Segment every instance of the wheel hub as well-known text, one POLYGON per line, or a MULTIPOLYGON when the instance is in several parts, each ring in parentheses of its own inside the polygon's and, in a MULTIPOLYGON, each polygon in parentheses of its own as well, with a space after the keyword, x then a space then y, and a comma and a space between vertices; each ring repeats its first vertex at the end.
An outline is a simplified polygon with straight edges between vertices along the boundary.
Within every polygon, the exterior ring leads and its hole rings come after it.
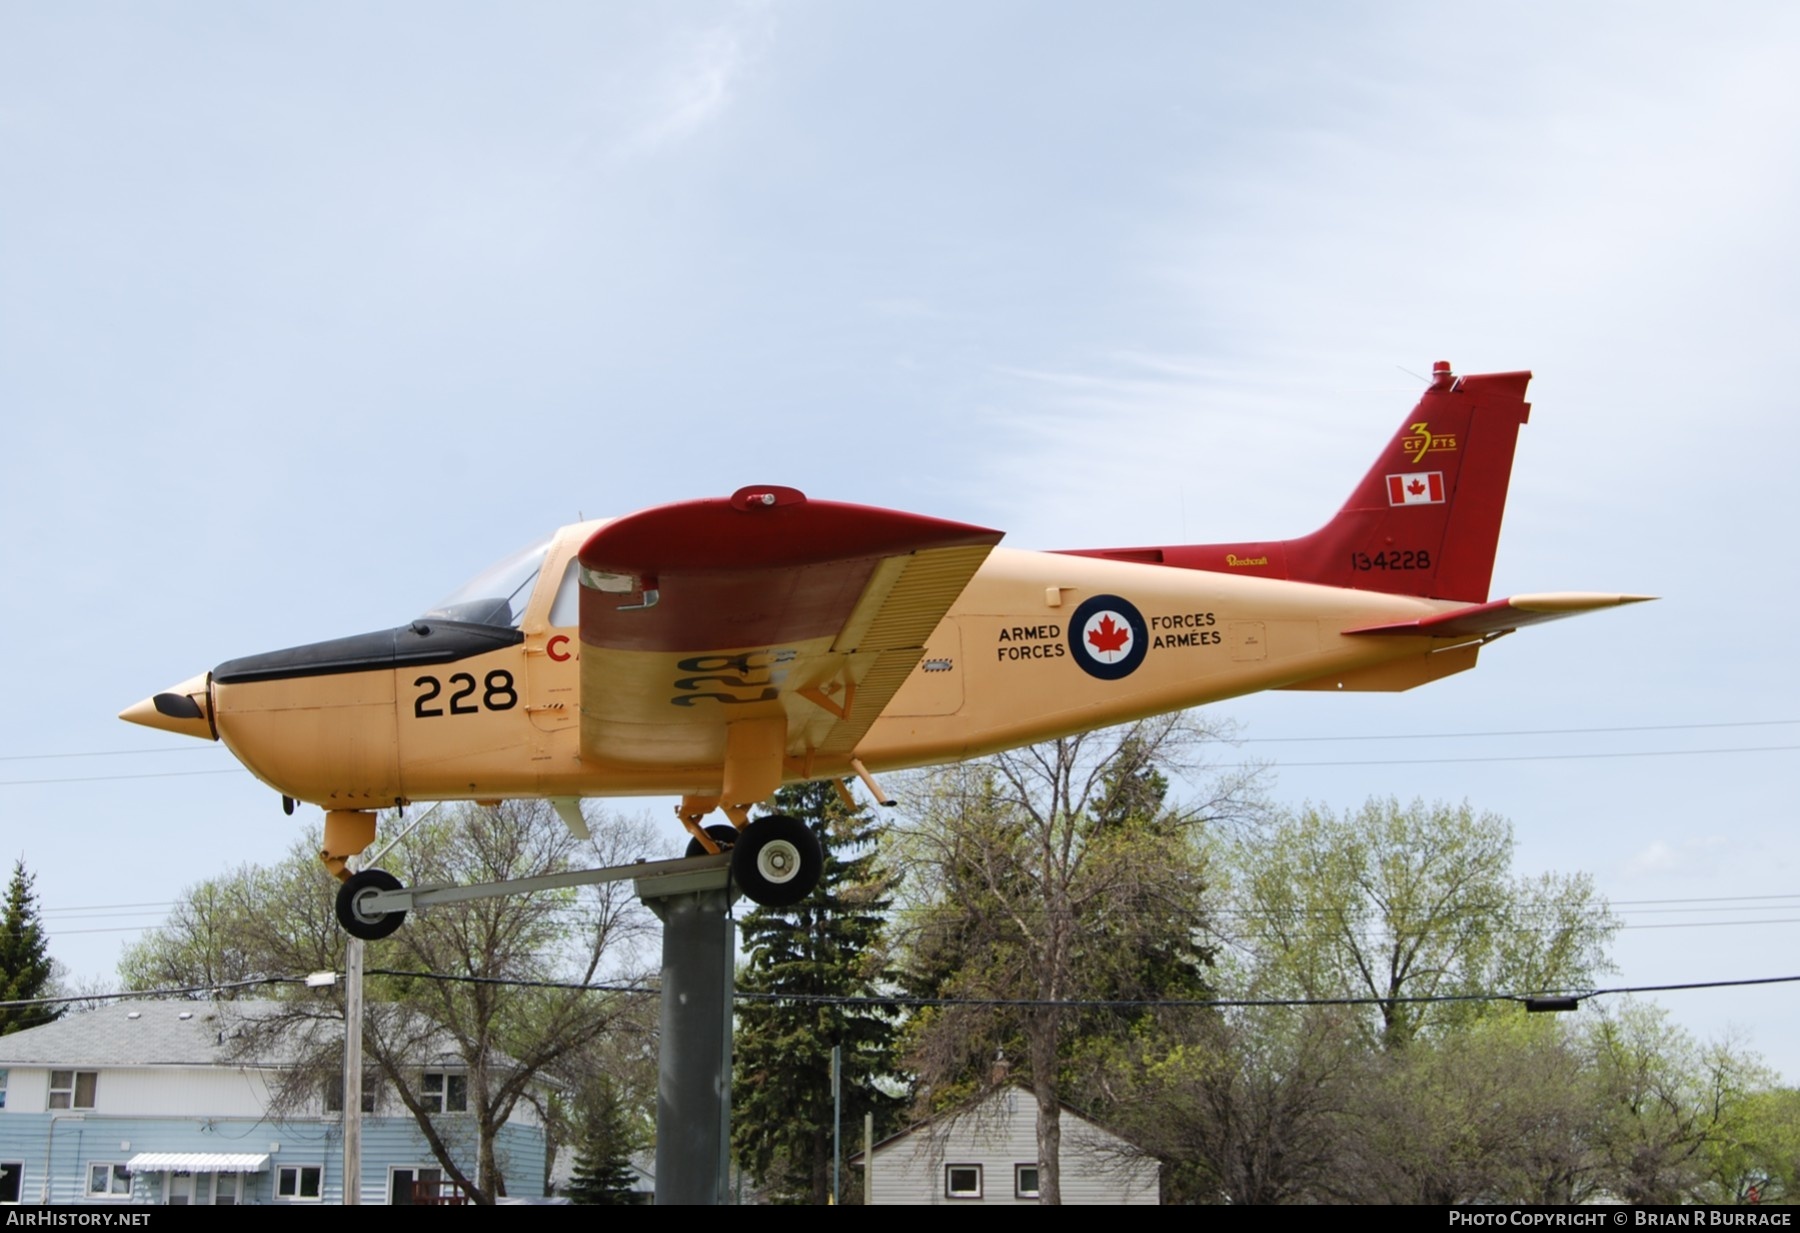
POLYGON ((799 873, 801 866, 800 853, 795 845, 785 839, 768 843, 757 855, 757 871, 768 883, 781 884, 791 880, 799 873))

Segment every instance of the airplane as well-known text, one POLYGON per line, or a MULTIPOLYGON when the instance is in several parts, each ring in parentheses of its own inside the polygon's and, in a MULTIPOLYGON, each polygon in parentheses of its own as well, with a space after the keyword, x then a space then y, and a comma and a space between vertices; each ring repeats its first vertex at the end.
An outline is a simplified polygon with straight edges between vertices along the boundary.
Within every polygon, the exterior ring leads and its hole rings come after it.
POLYGON ((811 893, 823 866, 818 840, 800 819, 755 810, 785 783, 858 779, 885 805, 877 773, 950 762, 1267 689, 1399 692, 1472 668, 1485 645, 1519 628, 1651 597, 1567 592, 1487 598, 1518 432, 1529 418, 1528 371, 1459 376, 1439 361, 1427 389, 1337 514, 1312 535, 1278 541, 1032 552, 1001 549, 998 530, 866 506, 810 499, 793 487, 768 485, 569 526, 482 573, 419 618, 393 629, 233 659, 126 709, 123 720, 222 743, 292 809, 303 800, 326 810, 321 860, 339 880, 338 919, 353 936, 386 937, 405 915, 370 905, 400 883, 378 868, 352 874, 347 863, 373 843, 377 810, 427 801, 547 798, 579 836, 583 798, 675 795, 692 856, 729 850, 730 877, 756 903, 787 907, 811 893), (731 825, 702 825, 717 810, 731 825))

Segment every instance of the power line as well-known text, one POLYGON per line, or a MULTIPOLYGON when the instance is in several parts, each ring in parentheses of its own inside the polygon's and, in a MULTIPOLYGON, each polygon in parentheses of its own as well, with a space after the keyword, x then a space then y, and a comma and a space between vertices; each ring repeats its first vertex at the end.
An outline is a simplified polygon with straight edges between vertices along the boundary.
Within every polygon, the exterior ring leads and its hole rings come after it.
MULTIPOLYGON (((1503 755, 1442 758, 1366 759, 1340 761, 1296 762, 1279 761, 1267 764, 1277 769, 1300 768, 1394 766, 1413 766, 1433 764, 1501 763, 1547 761, 1598 760, 1650 757, 1674 757, 1725 754, 1788 752, 1800 750, 1800 745, 1767 747, 1733 747, 1709 749, 1634 751, 1520 755, 1503 755)), ((1241 770, 1257 769, 1257 764, 1237 764, 1228 769, 1241 770)))
POLYGON ((168 987, 144 991, 89 993, 0 1001, 0 1009, 7 1009, 89 1002, 171 997, 280 984, 305 984, 305 977, 266 976, 213 984, 168 987))
POLYGON ((1443 732, 1377 735, 1344 735, 1265 737, 1246 737, 1230 742, 1234 744, 1265 743, 1457 739, 1599 734, 1657 731, 1673 731, 1793 725, 1800 724, 1800 720, 1765 720, 1704 723, 1650 725, 1447 733, 1443 732))
MULTIPOLYGON (((1760 747, 1727 747, 1707 749, 1652 750, 1577 753, 1477 756, 1441 758, 1358 759, 1350 760, 1222 764, 1220 770, 1251 771, 1269 768, 1282 769, 1434 765, 1555 761, 1613 760, 1631 758, 1700 756, 1798 751, 1800 745, 1760 747)), ((176 772, 149 772, 114 775, 77 776, 0 781, 0 787, 68 784, 248 773, 242 766, 216 770, 176 772)), ((1286 739, 1333 739, 1329 738, 1260 738, 1269 740, 1286 739)), ((1419 739, 1394 737, 1381 739, 1419 739)))
MULTIPOLYGON (((1509 1001, 1523 1004, 1554 995, 1582 1000, 1605 996, 1767 986, 1800 982, 1800 975, 1608 987, 1585 990, 1553 990, 1424 995, 1273 998, 1222 997, 1175 999, 1071 999, 930 997, 907 995, 846 995, 771 993, 734 989, 733 1000, 811 1005, 869 1006, 893 1009, 948 1007, 1108 1009, 1175 1009, 1343 1006, 1380 1006, 1509 1001)), ((125 992, 92 993, 0 1001, 0 1009, 128 999, 152 999, 284 984, 305 985, 306 976, 263 976, 234 981, 125 992)), ((447 983, 660 996, 660 986, 477 976, 369 967, 367 974, 447 983)))
POLYGON ((53 760, 58 759, 74 759, 94 757, 133 756, 172 753, 189 753, 206 752, 216 748, 212 744, 195 744, 134 750, 105 750, 81 752, 60 752, 28 754, 0 755, 0 761, 53 760))
MULTIPOLYGON (((1778 720, 1728 721, 1695 723, 1456 732, 1403 733, 1379 735, 1341 734, 1309 736, 1246 737, 1223 743, 1229 744, 1462 739, 1600 734, 1659 731, 1677 731, 1800 725, 1800 719, 1778 720)), ((71 759, 98 757, 155 755, 170 753, 196 753, 218 748, 211 744, 191 743, 177 746, 27 754, 0 755, 0 761, 71 759)))
POLYGON ((234 774, 247 774, 242 766, 217 770, 126 774, 0 781, 0 786, 16 786, 95 782, 234 774))

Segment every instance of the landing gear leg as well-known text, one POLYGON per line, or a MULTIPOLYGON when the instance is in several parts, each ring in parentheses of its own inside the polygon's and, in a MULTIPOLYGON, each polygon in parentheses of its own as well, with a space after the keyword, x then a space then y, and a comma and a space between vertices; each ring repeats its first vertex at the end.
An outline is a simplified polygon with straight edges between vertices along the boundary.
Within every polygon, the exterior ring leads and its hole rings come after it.
MULTIPOLYGON (((702 827, 702 819, 720 805, 717 796, 710 797, 684 796, 676 808, 677 817, 692 836, 686 855, 717 854, 730 846, 730 842, 719 843, 721 837, 715 834, 721 827, 702 827)), ((735 838, 736 830, 732 829, 731 838, 735 838)))
POLYGON ((326 813, 322 845, 319 856, 329 872, 341 881, 348 881, 351 876, 347 866, 348 859, 360 854, 375 840, 377 815, 370 811, 331 810, 326 813))

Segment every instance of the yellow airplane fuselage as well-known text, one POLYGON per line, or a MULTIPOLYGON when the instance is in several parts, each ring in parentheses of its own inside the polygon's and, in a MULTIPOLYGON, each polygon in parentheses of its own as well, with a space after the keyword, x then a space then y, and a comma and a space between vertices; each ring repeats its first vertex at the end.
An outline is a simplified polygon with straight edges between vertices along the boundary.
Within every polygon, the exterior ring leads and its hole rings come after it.
MULTIPOLYGON (((941 763, 1271 688, 1404 689, 1474 666, 1477 638, 1357 638, 1344 630, 1416 619, 1458 607, 1457 603, 1050 553, 995 550, 930 637, 922 657, 873 726, 851 750, 786 749, 789 781, 850 776, 853 756, 874 772, 941 763), (1142 615, 1149 643, 1130 674, 1108 680, 1083 671, 1071 642, 1070 619, 1086 600, 1107 595, 1125 598, 1142 615)), ((565 527, 554 539, 514 644, 440 664, 312 673, 263 680, 197 680, 177 689, 206 710, 219 739, 258 777, 284 795, 331 809, 368 809, 426 800, 718 794, 721 763, 654 760, 654 740, 605 760, 582 756, 579 628, 548 623, 558 578, 598 523, 565 527)), ((757 691, 759 659, 780 648, 745 647, 713 652, 718 667, 702 695, 670 715, 681 720, 725 712, 757 691), (725 662, 747 657, 747 670, 725 662)), ((636 685, 679 696, 680 655, 664 665, 640 665, 636 685)))

